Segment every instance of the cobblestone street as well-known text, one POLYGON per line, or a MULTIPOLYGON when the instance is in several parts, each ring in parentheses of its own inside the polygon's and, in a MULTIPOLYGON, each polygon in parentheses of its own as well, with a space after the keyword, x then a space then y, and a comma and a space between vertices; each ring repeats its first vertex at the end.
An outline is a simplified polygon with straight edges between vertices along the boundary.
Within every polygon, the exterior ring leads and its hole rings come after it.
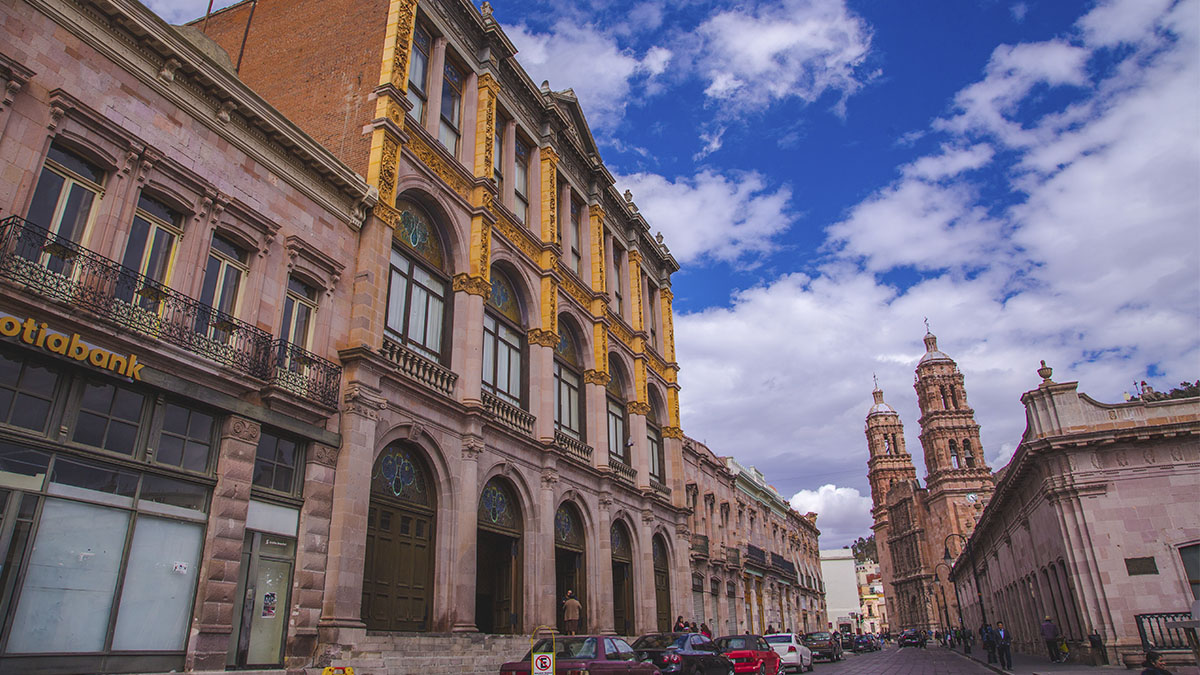
POLYGON ((992 671, 957 654, 941 649, 898 648, 889 644, 883 651, 858 654, 847 654, 842 661, 834 663, 816 662, 814 672, 820 675, 992 675, 992 671))

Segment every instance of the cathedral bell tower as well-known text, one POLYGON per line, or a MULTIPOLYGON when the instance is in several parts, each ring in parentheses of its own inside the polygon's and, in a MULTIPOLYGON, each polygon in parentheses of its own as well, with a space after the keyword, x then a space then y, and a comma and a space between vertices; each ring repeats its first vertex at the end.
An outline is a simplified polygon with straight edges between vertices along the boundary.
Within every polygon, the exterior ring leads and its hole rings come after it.
POLYGON ((865 430, 869 449, 868 476, 871 488, 873 510, 886 505, 888 492, 893 483, 913 480, 917 477, 911 455, 907 453, 904 438, 903 424, 897 412, 883 400, 883 393, 877 385, 873 391, 874 403, 867 416, 865 430))

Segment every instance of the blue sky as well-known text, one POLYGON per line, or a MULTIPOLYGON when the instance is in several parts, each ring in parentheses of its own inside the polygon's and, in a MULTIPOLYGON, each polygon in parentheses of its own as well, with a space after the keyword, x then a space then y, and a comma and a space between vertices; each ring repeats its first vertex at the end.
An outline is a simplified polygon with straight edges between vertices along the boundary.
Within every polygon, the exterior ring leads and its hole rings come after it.
MULTIPOLYGON (((902 3, 886 0, 496 1, 493 13, 519 50, 518 59, 533 79, 578 94, 608 166, 683 265, 674 282, 683 429, 718 452, 758 466, 798 510, 818 510, 823 547, 837 547, 870 531, 864 424, 874 375, 905 423, 908 448, 924 476, 912 380, 927 316, 943 350, 960 364, 992 469, 1007 463, 1025 427, 1020 393, 1036 386, 1039 359, 1099 401, 1117 402, 1142 379, 1163 390, 1200 373, 1200 0, 1110 0, 1101 2, 972 0, 902 3)), ((149 3, 175 23, 204 13, 204 0, 149 3)))

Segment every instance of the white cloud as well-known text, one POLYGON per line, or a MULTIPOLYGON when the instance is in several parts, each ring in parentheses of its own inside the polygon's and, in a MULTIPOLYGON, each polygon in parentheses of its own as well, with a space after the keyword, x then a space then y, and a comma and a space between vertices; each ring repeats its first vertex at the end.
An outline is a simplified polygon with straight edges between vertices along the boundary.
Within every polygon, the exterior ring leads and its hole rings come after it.
POLYGON ((1029 10, 1028 5, 1024 2, 1017 2, 1010 7, 1010 12, 1014 20, 1019 23, 1024 20, 1029 10))
POLYGON ((1079 380, 1079 390, 1105 402, 1117 402, 1135 380, 1147 379, 1161 390, 1195 377, 1200 357, 1200 296, 1195 263, 1200 257, 1200 57, 1200 2, 1173 3, 1165 13, 1151 14, 1134 1, 1102 4, 1078 23, 1083 43, 1059 41, 998 47, 981 79, 958 93, 954 114, 934 124, 931 133, 946 140, 939 150, 898 167, 896 177, 828 227, 824 266, 809 274, 787 274, 733 294, 728 305, 678 315, 675 322, 684 430, 715 450, 755 465, 776 485, 826 485, 806 492, 802 512, 827 495, 819 525, 825 534, 844 531, 828 523, 844 518, 846 535, 836 546, 868 533, 869 520, 855 525, 853 499, 844 504, 833 498, 855 488, 865 500, 867 451, 863 428, 875 372, 888 402, 900 413, 919 476, 925 476, 912 374, 922 351, 923 317, 929 317, 941 349, 957 361, 981 429, 985 456, 994 470, 1008 461, 1025 427, 1021 393, 1038 386, 1037 362, 1045 358, 1058 382, 1079 380), (1071 100, 1053 108, 1040 94, 1052 86, 1073 87, 1071 100), (1106 69, 1090 66, 1097 50, 1119 43, 1123 48, 1103 55, 1119 62, 1106 69), (922 275, 902 286, 893 285, 893 271, 916 269, 922 275))
POLYGON ((794 98, 810 103, 829 92, 837 94, 842 102, 861 87, 865 77, 858 72, 870 48, 871 34, 865 22, 850 11, 843 0, 789 0, 777 5, 750 5, 717 13, 703 21, 694 34, 698 41, 694 46, 697 67, 707 83, 704 93, 728 108, 759 108, 778 100, 794 98))
POLYGON ((825 484, 817 490, 802 490, 794 494, 789 501, 792 507, 800 513, 814 512, 818 514, 817 526, 821 531, 821 549, 839 548, 852 542, 859 537, 869 536, 871 524, 871 497, 861 495, 857 489, 849 487, 838 487, 832 484, 825 484))
POLYGON ((615 177, 618 187, 632 191, 635 202, 654 229, 661 230, 673 254, 680 263, 693 263, 704 259, 733 261, 749 254, 766 252, 774 248, 773 238, 788 227, 795 217, 789 211, 790 190, 785 186, 770 190, 764 177, 757 173, 737 173, 727 176, 705 170, 691 177, 681 177, 671 180, 657 174, 641 173, 615 177))
POLYGON ((518 60, 536 83, 548 79, 553 90, 572 88, 579 100, 590 125, 596 130, 607 130, 615 127, 624 114, 633 82, 640 78, 652 78, 664 72, 672 57, 671 52, 663 47, 651 47, 641 58, 619 47, 613 36, 594 26, 564 21, 556 24, 550 33, 532 32, 526 25, 506 26, 505 31, 519 51, 518 60), (588 54, 588 59, 578 58, 578 54, 588 54))
MULTIPOLYGON (((146 6, 169 23, 177 25, 199 18, 203 18, 208 8, 208 0, 144 0, 146 6)), ((241 0, 216 0, 213 4, 213 13, 241 0)))

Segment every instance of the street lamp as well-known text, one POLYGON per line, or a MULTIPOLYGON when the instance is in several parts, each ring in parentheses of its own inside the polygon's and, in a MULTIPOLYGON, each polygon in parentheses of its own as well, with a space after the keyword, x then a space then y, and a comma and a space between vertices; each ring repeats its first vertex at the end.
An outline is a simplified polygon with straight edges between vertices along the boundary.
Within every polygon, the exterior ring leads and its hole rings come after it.
MULTIPOLYGON (((977 568, 973 556, 971 563, 973 577, 980 609, 982 623, 987 625, 986 612, 977 568)), ((964 547, 960 553, 965 552, 969 542, 968 537, 959 533, 951 532, 946 537, 944 541, 944 563, 950 566, 955 559, 949 552, 948 544, 951 538, 956 536, 962 538, 964 547)), ((960 607, 959 612, 960 623, 962 619, 960 607)))
MULTIPOLYGON (((948 607, 944 587, 938 578, 938 589, 941 595, 941 598, 945 623, 948 629, 952 628, 948 611, 948 607)), ((951 567, 949 563, 945 562, 938 562, 934 567, 934 574, 937 579, 937 570, 941 567, 946 567, 947 571, 947 581, 951 571, 951 567)), ((961 615, 961 607, 958 607, 958 613, 960 621, 960 626, 963 626, 961 615)))

